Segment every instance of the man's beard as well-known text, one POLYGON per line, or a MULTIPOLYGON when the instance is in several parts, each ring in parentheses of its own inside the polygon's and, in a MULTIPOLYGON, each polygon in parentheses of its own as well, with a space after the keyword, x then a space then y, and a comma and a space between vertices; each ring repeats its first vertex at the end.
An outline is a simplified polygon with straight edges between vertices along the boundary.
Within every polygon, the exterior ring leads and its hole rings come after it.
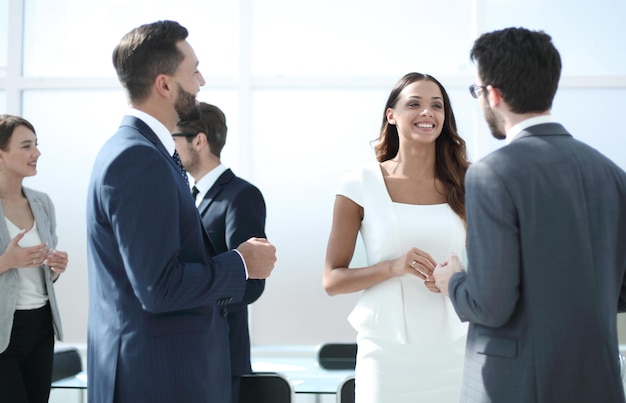
POLYGON ((179 117, 179 121, 189 121, 198 120, 201 116, 199 109, 196 103, 196 97, 191 93, 185 91, 180 84, 177 83, 178 89, 178 95, 175 104, 175 109, 179 117))
POLYGON ((498 119, 496 115, 489 105, 485 105, 483 109, 484 113, 484 116, 493 137, 499 140, 502 140, 506 138, 505 134, 498 126, 498 119))

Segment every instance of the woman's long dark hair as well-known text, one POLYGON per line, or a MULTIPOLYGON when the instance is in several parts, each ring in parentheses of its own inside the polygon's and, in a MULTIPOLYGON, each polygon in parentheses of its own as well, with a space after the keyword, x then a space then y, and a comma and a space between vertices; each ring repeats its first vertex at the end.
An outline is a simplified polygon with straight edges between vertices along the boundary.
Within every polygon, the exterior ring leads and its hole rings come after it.
POLYGON ((447 187, 447 202, 456 214, 465 221, 466 217, 465 208, 465 193, 464 178, 469 165, 465 141, 459 136, 454 115, 448 94, 440 82, 433 77, 425 74, 412 72, 407 74, 398 81, 390 94, 385 107, 378 142, 375 147, 377 161, 382 162, 392 159, 397 155, 399 148, 399 138, 397 127, 388 123, 386 112, 388 108, 394 108, 402 91, 410 84, 420 81, 430 81, 435 83, 441 90, 444 102, 445 121, 441 134, 436 140, 436 159, 435 176, 447 187))

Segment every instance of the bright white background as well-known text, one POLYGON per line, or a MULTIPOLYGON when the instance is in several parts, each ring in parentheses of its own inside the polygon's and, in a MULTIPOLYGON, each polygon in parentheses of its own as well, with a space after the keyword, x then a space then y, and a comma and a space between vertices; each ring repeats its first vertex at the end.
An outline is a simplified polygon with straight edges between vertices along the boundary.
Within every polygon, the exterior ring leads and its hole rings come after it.
MULTIPOLYGON (((386 98, 394 83, 409 70, 430 73, 441 80, 450 93, 461 135, 466 138, 473 161, 502 145, 491 138, 475 101, 467 91, 475 73, 468 55, 472 42, 480 33, 509 26, 524 26, 548 31, 562 54, 564 70, 553 113, 576 137, 595 146, 626 169, 626 51, 626 37, 622 29, 626 14, 624 0, 598 0, 592 3, 575 0, 377 0, 178 0, 0 0, 0 113, 21 114, 36 126, 42 154, 37 176, 26 180, 26 185, 47 192, 56 204, 59 226, 60 249, 70 252, 70 266, 57 285, 67 342, 86 342, 87 295, 85 196, 93 159, 103 142, 115 132, 127 105, 111 63, 111 51, 122 35, 138 25, 161 19, 174 19, 187 27, 207 83, 198 98, 222 107, 228 118, 229 136, 222 160, 238 174, 256 184, 263 192, 268 206, 267 235, 278 248, 278 263, 261 299, 252 306, 251 327, 253 344, 313 344, 331 340, 353 340, 354 333, 345 320, 358 295, 327 297, 321 286, 321 273, 338 177, 351 166, 374 158, 370 141, 376 138, 386 98)), ((360 245, 354 263, 363 262, 360 245)))

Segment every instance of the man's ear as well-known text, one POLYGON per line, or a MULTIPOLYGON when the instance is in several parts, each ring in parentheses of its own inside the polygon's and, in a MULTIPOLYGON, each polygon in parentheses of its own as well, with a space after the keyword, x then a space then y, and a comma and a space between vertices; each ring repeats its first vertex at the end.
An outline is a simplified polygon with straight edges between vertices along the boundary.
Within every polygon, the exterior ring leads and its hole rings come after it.
POLYGON ((167 76, 167 75, 163 74, 159 74, 155 79, 154 86, 158 94, 164 97, 169 97, 170 92, 171 90, 171 85, 167 76))
POLYGON ((193 142, 194 148, 198 149, 198 150, 209 146, 206 134, 204 132, 200 132, 194 137, 193 142))
POLYGON ((501 93, 499 89, 488 84, 487 89, 487 97, 490 107, 492 108, 496 107, 503 101, 501 93))

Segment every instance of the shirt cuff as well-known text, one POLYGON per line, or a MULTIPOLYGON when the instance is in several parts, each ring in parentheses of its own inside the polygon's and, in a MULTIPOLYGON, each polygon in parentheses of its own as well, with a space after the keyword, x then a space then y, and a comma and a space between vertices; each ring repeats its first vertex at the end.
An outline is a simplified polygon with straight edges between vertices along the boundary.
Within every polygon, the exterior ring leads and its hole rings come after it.
POLYGON ((242 254, 236 249, 233 249, 240 257, 242 261, 244 267, 245 273, 245 279, 247 280, 249 276, 248 275, 248 271, 247 266, 242 254))

